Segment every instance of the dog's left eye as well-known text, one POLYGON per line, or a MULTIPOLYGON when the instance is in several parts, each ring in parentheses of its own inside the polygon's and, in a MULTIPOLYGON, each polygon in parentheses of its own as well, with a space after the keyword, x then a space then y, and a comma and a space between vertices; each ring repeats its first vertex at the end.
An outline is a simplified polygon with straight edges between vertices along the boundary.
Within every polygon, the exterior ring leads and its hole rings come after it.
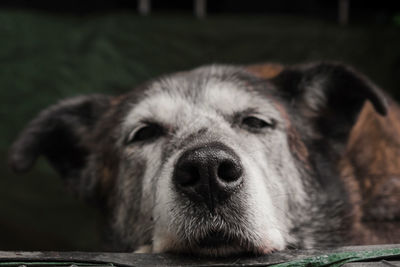
POLYGON ((164 134, 164 130, 163 129, 160 125, 154 124, 146 124, 132 133, 129 137, 128 139, 128 143, 140 142, 153 140, 163 135, 164 134))
POLYGON ((275 125, 275 121, 268 122, 254 116, 247 116, 242 119, 242 125, 243 125, 247 128, 255 130, 260 130, 260 129, 268 127, 273 128, 275 125))

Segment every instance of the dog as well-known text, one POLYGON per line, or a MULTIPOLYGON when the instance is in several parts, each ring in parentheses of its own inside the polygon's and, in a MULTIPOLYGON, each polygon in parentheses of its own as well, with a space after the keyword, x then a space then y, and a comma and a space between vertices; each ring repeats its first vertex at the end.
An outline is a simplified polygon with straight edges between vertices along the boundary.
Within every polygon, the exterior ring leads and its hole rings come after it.
POLYGON ((69 188, 79 196, 98 205, 108 221, 109 242, 116 250, 155 253, 166 252, 216 256, 226 256, 245 253, 258 255, 291 248, 316 248, 347 245, 392 243, 400 242, 400 135, 400 111, 398 105, 383 91, 362 74, 345 64, 333 62, 315 62, 290 66, 269 63, 243 66, 211 65, 163 76, 143 84, 121 96, 94 95, 80 96, 64 100, 44 110, 27 125, 10 149, 10 165, 17 172, 27 171, 42 154, 59 173, 69 188))

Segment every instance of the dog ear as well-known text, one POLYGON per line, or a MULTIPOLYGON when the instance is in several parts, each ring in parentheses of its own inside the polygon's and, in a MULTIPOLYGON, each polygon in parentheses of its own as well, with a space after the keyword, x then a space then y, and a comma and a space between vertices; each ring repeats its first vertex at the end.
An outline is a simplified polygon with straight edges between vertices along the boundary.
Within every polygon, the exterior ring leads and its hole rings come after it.
POLYGON ((99 119, 108 109, 109 105, 109 97, 101 95, 91 95, 72 98, 63 101, 44 110, 34 119, 25 128, 12 146, 9 155, 9 163, 13 170, 17 172, 24 172, 31 168, 40 155, 44 155, 50 163, 60 174, 64 178, 78 178, 81 172, 86 165, 87 157, 90 153, 90 137, 99 119))
POLYGON ((313 126, 321 136, 335 139, 339 141, 346 141, 350 131, 356 120, 366 100, 370 101, 378 113, 385 116, 387 112, 387 102, 382 91, 364 76, 353 69, 345 65, 334 63, 318 63, 297 67, 293 67, 285 69, 276 77, 272 80, 284 97, 289 98, 291 104, 300 111, 302 115, 310 118, 313 126))

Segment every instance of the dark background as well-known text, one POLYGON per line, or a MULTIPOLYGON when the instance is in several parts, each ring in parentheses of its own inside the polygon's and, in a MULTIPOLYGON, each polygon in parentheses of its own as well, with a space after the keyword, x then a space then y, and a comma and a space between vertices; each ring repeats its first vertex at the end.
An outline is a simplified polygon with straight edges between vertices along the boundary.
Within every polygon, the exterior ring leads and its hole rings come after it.
POLYGON ((192 2, 187 0, 174 1, 154 0, 152 14, 143 18, 136 13, 136 1, 29 1, 10 1, 0 2, 0 242, 0 250, 100 250, 99 229, 101 217, 93 208, 76 199, 65 191, 62 181, 43 159, 39 159, 32 171, 25 175, 15 175, 7 167, 7 150, 22 127, 42 109, 60 99, 81 94, 96 93, 119 94, 143 81, 163 73, 176 71, 210 63, 242 64, 267 61, 289 64, 319 60, 343 61, 359 69, 396 98, 400 100, 400 1, 351 1, 350 20, 348 26, 340 26, 337 22, 337 1, 326 0, 278 1, 266 1, 218 0, 208 1, 208 15, 203 21, 192 16, 192 2))

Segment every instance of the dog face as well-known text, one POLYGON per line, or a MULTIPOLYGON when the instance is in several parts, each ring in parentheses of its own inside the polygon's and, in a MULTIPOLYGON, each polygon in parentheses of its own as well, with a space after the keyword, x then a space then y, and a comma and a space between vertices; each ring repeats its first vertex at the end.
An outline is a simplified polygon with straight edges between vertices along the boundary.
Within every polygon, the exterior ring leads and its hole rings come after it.
MULTIPOLYGON (((124 155, 121 160, 126 167, 121 171, 118 184, 124 186, 117 191, 127 194, 117 203, 125 203, 125 199, 132 199, 132 191, 136 184, 128 184, 132 178, 129 172, 133 169, 145 169, 139 180, 142 187, 142 199, 141 214, 145 214, 149 222, 151 217, 154 221, 152 230, 153 248, 154 252, 187 250, 207 253, 211 251, 215 253, 246 250, 265 252, 284 248, 288 242, 291 223, 285 214, 288 210, 288 196, 292 195, 295 202, 302 206, 305 200, 303 185, 289 148, 285 120, 272 100, 257 92, 244 78, 240 79, 238 70, 224 67, 207 67, 188 73, 175 75, 150 84, 144 98, 134 105, 123 120, 120 145, 124 155)), ((120 204, 117 218, 122 221, 122 229, 129 228, 129 216, 126 206, 120 204)))
POLYGON ((44 154, 74 190, 82 196, 97 200, 103 207, 116 241, 121 249, 133 250, 146 245, 149 252, 172 252, 211 255, 227 255, 235 253, 264 254, 292 246, 311 247, 317 244, 344 241, 346 235, 335 235, 343 232, 349 222, 346 194, 335 167, 352 125, 365 100, 369 99, 380 113, 386 112, 384 98, 377 89, 357 73, 343 66, 334 64, 317 64, 285 69, 273 79, 265 79, 244 68, 227 66, 209 66, 171 75, 152 81, 121 97, 91 96, 67 100, 46 110, 31 122, 11 150, 11 164, 17 170, 28 169, 39 154, 44 154))

